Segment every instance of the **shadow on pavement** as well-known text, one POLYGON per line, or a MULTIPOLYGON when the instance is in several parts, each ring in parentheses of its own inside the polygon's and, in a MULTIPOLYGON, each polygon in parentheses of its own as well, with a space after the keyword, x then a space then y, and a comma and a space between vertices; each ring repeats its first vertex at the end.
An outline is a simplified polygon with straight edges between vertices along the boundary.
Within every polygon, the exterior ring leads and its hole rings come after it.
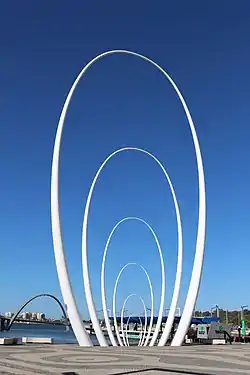
POLYGON ((148 369, 134 370, 130 370, 117 373, 113 373, 112 375, 121 375, 138 374, 145 373, 145 374, 150 371, 155 371, 164 373, 169 373, 183 375, 215 375, 215 374, 199 372, 190 371, 180 370, 171 369, 161 368, 146 368, 148 369))

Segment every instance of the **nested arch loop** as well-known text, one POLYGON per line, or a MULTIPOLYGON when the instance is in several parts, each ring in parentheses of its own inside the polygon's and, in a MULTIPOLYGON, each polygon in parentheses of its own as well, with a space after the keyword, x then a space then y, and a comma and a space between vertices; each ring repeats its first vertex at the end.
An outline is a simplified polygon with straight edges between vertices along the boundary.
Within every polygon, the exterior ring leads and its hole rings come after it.
MULTIPOLYGON (((181 281, 182 267, 182 255, 183 251, 182 236, 182 228, 179 208, 175 191, 170 178, 166 170, 160 161, 151 153, 143 149, 132 147, 124 147, 113 152, 105 159, 96 173, 92 182, 88 195, 85 208, 82 231, 82 263, 84 276, 85 294, 86 294, 90 317, 97 337, 100 345, 104 345, 105 338, 99 323, 96 312, 92 295, 89 275, 88 264, 87 237, 88 224, 89 210, 95 186, 102 171, 106 164, 116 155, 125 151, 134 151, 142 153, 152 158, 160 167, 167 181, 170 188, 174 204, 176 214, 178 237, 178 255, 176 277, 173 295, 169 313, 168 320, 164 329, 165 332, 169 331, 169 334, 173 323, 179 295, 181 281)), ((159 317, 155 331, 149 345, 153 346, 157 338, 158 332, 160 329, 164 306, 165 290, 164 286, 164 294, 161 298, 159 313, 159 317)), ((162 277, 162 285, 165 284, 165 278, 163 257, 162 256, 161 251, 159 251, 161 261, 162 277)), ((151 231, 153 235, 155 235, 150 226, 144 221, 139 219, 145 223, 151 231)), ((106 257, 107 247, 104 253, 104 263, 106 257)), ((157 237, 155 237, 156 243, 158 243, 157 237)))
MULTIPOLYGON (((91 60, 81 71, 75 80, 68 94, 63 106, 58 125, 55 139, 53 155, 51 177, 51 211, 52 233, 56 266, 63 298, 66 305, 69 318, 76 337, 80 346, 89 346, 93 345, 83 325, 77 306, 69 277, 63 244, 60 217, 59 190, 59 168, 60 150, 63 130, 68 108, 74 92, 79 82, 90 66, 100 59, 109 55, 116 54, 125 54, 137 57, 147 62, 159 70, 171 84, 175 91, 184 109, 189 125, 193 141, 196 157, 199 188, 199 202, 198 225, 195 255, 192 274, 186 301, 178 328, 175 336, 171 345, 177 346, 181 345, 191 320, 197 297, 201 278, 204 253, 205 232, 206 222, 206 207, 205 184, 203 165, 199 143, 194 124, 190 113, 184 98, 174 81, 166 71, 159 65, 144 55, 128 50, 111 50, 100 54, 91 60)), ((86 242, 86 236, 87 232, 84 228, 83 233, 83 275, 85 292, 87 304, 93 318, 93 325, 97 328, 96 332, 99 344, 106 347, 107 343, 101 331, 97 318, 92 297, 88 270, 86 242)), ((165 330, 159 344, 163 345, 166 338, 165 330)))
MULTIPOLYGON (((127 337, 127 333, 126 328, 124 333, 124 329, 123 324, 124 317, 124 313, 127 301, 132 297, 137 295, 134 293, 132 293, 125 298, 122 308, 121 313, 121 329, 122 333, 123 343, 121 342, 120 346, 128 346, 126 341, 127 337)), ((144 331, 139 343, 138 346, 142 346, 140 345, 144 340, 146 335, 147 327, 147 315, 146 306, 144 301, 142 297, 141 296, 139 297, 142 303, 144 310, 144 318, 145 322, 144 327, 144 331)), ((119 331, 116 336, 120 338, 119 331)))
MULTIPOLYGON (((120 337, 116 315, 116 297, 117 289, 119 282, 121 276, 126 268, 130 266, 135 265, 140 267, 144 273, 146 275, 150 291, 151 303, 151 311, 150 320, 147 338, 146 339, 144 345, 145 346, 147 345, 151 335, 152 328, 153 322, 154 300, 152 284, 149 276, 147 271, 142 265, 135 263, 126 263, 121 269, 116 279, 113 293, 112 302, 113 314, 114 320, 114 324, 116 335, 119 345, 123 346, 120 337)), ((104 315, 105 323, 112 346, 117 346, 117 343, 113 334, 108 316, 106 301, 105 284, 105 256, 103 256, 102 269, 101 282, 101 286, 102 308, 104 315)), ((107 242, 106 246, 107 250, 113 234, 115 230, 120 224, 126 220, 132 219, 134 218, 125 218, 118 223, 113 229, 109 238, 107 242)), ((163 297, 163 302, 164 304, 165 288, 165 270, 164 272, 164 277, 162 285, 163 297)), ((159 322, 156 326, 155 330, 159 333, 158 324, 160 326, 162 319, 162 315, 158 317, 159 322)), ((158 241, 159 252, 162 252, 158 241)))
MULTIPOLYGON (((128 331, 130 320, 133 316, 134 315, 130 315, 128 318, 125 328, 125 334, 126 346, 130 346, 128 338, 128 331)), ((138 316, 139 322, 140 320, 141 329, 140 340, 139 338, 138 346, 143 346, 141 345, 143 341, 142 330, 142 325, 143 327, 142 321, 140 317, 141 316, 138 316)))

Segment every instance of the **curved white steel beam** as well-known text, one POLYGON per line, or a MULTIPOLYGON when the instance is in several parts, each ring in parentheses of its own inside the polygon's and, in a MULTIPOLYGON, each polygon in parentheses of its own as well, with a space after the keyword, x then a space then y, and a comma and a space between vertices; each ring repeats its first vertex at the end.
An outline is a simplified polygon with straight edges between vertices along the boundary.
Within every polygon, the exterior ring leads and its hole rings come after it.
MULTIPOLYGON (((152 234, 156 242, 159 253, 162 266, 162 270, 164 270, 164 264, 162 251, 158 240, 156 235, 151 226, 142 219, 135 217, 126 217, 118 222, 114 227, 111 232, 106 243, 104 252, 103 257, 101 269, 101 287, 102 307, 104 315, 105 322, 110 340, 113 346, 117 345, 110 323, 108 315, 107 302, 106 304, 105 281, 105 273, 106 257, 108 248, 113 235, 118 226, 124 222, 130 220, 135 220, 139 221, 143 223, 148 227, 152 234)), ((153 310, 154 302, 152 284, 149 276, 147 272, 143 266, 139 265, 144 272, 147 278, 149 284, 151 300, 151 315, 149 327, 148 335, 145 342, 145 347, 149 340, 151 333, 153 322, 153 310)), ((116 306, 115 302, 116 294, 116 290, 118 283, 120 277, 125 268, 130 265, 136 265, 136 263, 127 263, 121 270, 118 275, 115 285, 113 297, 113 306, 114 324, 117 334, 118 328, 117 329, 116 313, 116 306)), ((165 283, 163 283, 162 290, 163 302, 164 304, 164 300, 165 292, 164 287, 165 283)))
MULTIPOLYGON (((143 332, 143 327, 142 321, 140 317, 141 316, 138 316, 139 322, 140 320, 141 330, 140 335, 140 339, 138 343, 138 346, 142 346, 143 340, 142 342, 143 336, 144 331, 145 333, 145 329, 143 332)), ((126 336, 127 344, 129 347, 129 343, 128 336, 126 336)))
MULTIPOLYGON (((182 255, 183 251, 182 236, 182 230, 180 213, 175 191, 170 178, 166 170, 160 161, 152 154, 145 150, 134 147, 125 147, 115 151, 106 158, 98 170, 92 182, 89 192, 85 208, 82 235, 82 247, 84 264, 87 259, 87 232, 89 209, 95 185, 102 170, 109 160, 117 154, 126 151, 137 151, 151 157, 159 166, 163 172, 166 179, 169 185, 174 203, 176 215, 178 234, 178 259, 174 292, 170 309, 171 311, 166 329, 170 326, 171 329, 173 322, 179 295, 182 270, 182 255)), ((157 323, 151 340, 149 346, 153 346, 157 339, 160 330, 164 307, 165 291, 165 274, 163 257, 159 251, 161 261, 162 283, 162 291, 157 323)), ((102 266, 101 276, 102 282, 101 286, 102 290, 102 297, 105 293, 104 289, 104 269, 107 252, 107 248, 104 252, 102 266)), ((90 285, 91 284, 86 284, 90 289, 87 289, 88 296, 91 291, 90 285)), ((90 310, 91 321, 93 322, 92 317, 93 310, 92 309, 93 305, 90 310)), ((99 334, 104 337, 98 321, 97 321, 100 330, 99 334)), ((104 305, 104 316, 108 316, 104 305)), ((93 325, 96 333, 97 331, 93 323, 93 325)), ((109 332, 112 335, 110 327, 109 332)), ((91 298, 93 303, 92 295, 91 293, 91 298)), ((88 269, 88 263, 86 266, 88 269)), ((114 341, 112 338, 112 344, 114 341)), ((155 239, 157 241, 156 236, 155 239)))
MULTIPOLYGON (((128 318, 125 328, 126 345, 127 346, 131 346, 129 345, 128 334, 128 330, 129 324, 131 317, 135 316, 134 315, 130 315, 128 318)), ((140 320, 141 329, 140 334, 140 338, 138 344, 138 346, 141 346, 142 336, 143 331, 142 330, 143 325, 140 316, 138 316, 139 322, 140 320)))
MULTIPOLYGON (((186 301, 180 323, 173 341, 172 345, 177 346, 181 345, 191 320, 199 289, 203 263, 206 220, 206 207, 205 184, 203 165, 199 143, 194 124, 188 108, 183 96, 174 81, 166 71, 152 60, 141 54, 132 51, 124 50, 111 50, 100 54, 91 60, 81 71, 75 80, 68 94, 63 106, 58 125, 55 139, 53 155, 51 177, 51 209, 52 233, 56 265, 61 289, 64 301, 67 306, 68 314, 73 329, 80 345, 92 345, 89 337, 83 326, 76 304, 68 273, 64 251, 62 237, 60 219, 59 190, 59 163, 61 142, 64 124, 68 108, 74 92, 79 82, 90 66, 103 57, 113 54, 126 54, 141 58, 157 68, 167 79, 171 84, 181 102, 187 118, 192 136, 195 150, 197 164, 199 188, 199 207, 196 249, 191 279, 186 301)), ((87 223, 89 207, 91 199, 91 194, 89 194, 87 204, 86 203, 82 239, 82 252, 83 274, 84 284, 86 299, 92 322, 94 328, 100 345, 107 346, 107 343, 102 332, 98 321, 92 296, 88 267, 87 248, 87 223)))
MULTIPOLYGON (((121 276, 123 272, 128 266, 137 265, 142 269, 145 274, 147 278, 150 291, 151 303, 151 307, 150 320, 147 338, 146 339, 144 345, 145 346, 147 345, 150 338, 153 324, 154 316, 154 297, 152 284, 149 276, 147 271, 145 269, 141 264, 133 263, 127 263, 121 269, 116 279, 114 289, 112 301, 113 312, 114 322, 115 331, 117 339, 120 345, 122 345, 119 328, 118 327, 116 315, 116 294, 119 281, 121 276)), ((111 330, 109 319, 105 320, 105 313, 104 315, 105 323, 107 328, 109 325, 108 333, 110 329, 111 330)), ((145 311, 147 316, 147 313, 146 306, 144 306, 144 313, 145 311)), ((110 340, 111 342, 111 337, 115 340, 114 336, 112 331, 112 337, 111 335, 110 340)), ((105 304, 106 304, 105 290, 104 292, 104 296, 105 304)), ((147 326, 146 325, 145 333, 145 335, 147 330, 147 326)), ((159 246, 159 252, 161 252, 161 248, 159 246)), ((104 310, 104 303, 103 305, 103 312, 104 310)), ((160 242, 157 242, 157 247, 159 243, 160 242)), ((156 236, 155 234, 154 232, 154 236, 156 236)), ((144 341, 145 337, 143 337, 144 341)))
MULTIPOLYGON (((135 294, 131 294, 127 296, 127 297, 124 301, 121 312, 121 329, 123 342, 121 346, 127 346, 126 343, 126 339, 123 327, 123 322, 125 307, 128 300, 129 299, 133 296, 137 295, 135 294)), ((145 338, 147 326, 147 313, 146 306, 142 297, 141 296, 139 297, 143 305, 144 309, 144 319, 145 317, 144 331, 143 335, 140 341, 141 342, 143 342, 144 337, 145 338)), ((120 339, 120 335, 118 331, 118 336, 120 339)), ((120 343, 120 340, 119 341, 120 343)))
MULTIPOLYGON (((147 331, 147 311, 146 306, 143 299, 140 296, 141 301, 143 305, 144 311, 144 318, 145 322, 144 327, 144 331, 141 341, 141 345, 143 345, 143 343, 145 347, 146 346, 144 341, 145 339, 145 338, 147 331)), ((149 334, 148 337, 150 337, 149 334)))
POLYGON ((128 299, 131 298, 131 297, 136 295, 137 294, 133 293, 129 295, 128 295, 124 301, 121 311, 120 322, 121 320, 121 326, 122 340, 121 339, 119 331, 116 332, 117 338, 119 342, 120 346, 125 346, 125 340, 123 326, 124 312, 126 304, 128 299), (123 340, 123 342, 121 341, 123 340))

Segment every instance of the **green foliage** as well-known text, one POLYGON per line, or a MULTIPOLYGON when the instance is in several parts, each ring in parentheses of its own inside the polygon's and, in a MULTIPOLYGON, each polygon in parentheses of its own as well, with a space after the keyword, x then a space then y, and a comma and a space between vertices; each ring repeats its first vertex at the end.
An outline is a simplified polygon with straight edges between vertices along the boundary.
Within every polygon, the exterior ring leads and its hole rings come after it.
MULTIPOLYGON (((228 320, 228 323, 231 324, 235 325, 239 325, 241 320, 241 311, 233 310, 234 311, 229 311, 229 309, 226 313, 226 310, 220 309, 219 312, 220 320, 222 323, 226 323, 226 320, 228 320)), ((246 323, 246 326, 250 327, 250 310, 246 309, 245 311, 244 309, 244 319, 246 323)), ((196 311, 195 314, 195 316, 199 317, 206 316, 211 316, 211 312, 210 311, 206 311, 200 312, 202 311, 196 311)), ((214 310, 213 315, 214 316, 216 316, 216 312, 214 310)))

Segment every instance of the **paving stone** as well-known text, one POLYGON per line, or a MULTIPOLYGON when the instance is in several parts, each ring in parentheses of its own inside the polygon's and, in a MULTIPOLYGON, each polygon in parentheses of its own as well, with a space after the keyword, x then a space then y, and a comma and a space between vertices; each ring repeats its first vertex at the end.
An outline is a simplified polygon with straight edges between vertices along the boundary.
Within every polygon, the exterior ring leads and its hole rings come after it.
POLYGON ((96 347, 92 348, 80 347, 76 345, 42 345, 33 344, 12 347, 0 347, 0 374, 33 375, 38 374, 85 375, 83 374, 102 375, 216 375, 250 375, 250 345, 204 346, 162 347, 147 347, 143 348, 133 347, 110 347, 106 348, 96 347))

